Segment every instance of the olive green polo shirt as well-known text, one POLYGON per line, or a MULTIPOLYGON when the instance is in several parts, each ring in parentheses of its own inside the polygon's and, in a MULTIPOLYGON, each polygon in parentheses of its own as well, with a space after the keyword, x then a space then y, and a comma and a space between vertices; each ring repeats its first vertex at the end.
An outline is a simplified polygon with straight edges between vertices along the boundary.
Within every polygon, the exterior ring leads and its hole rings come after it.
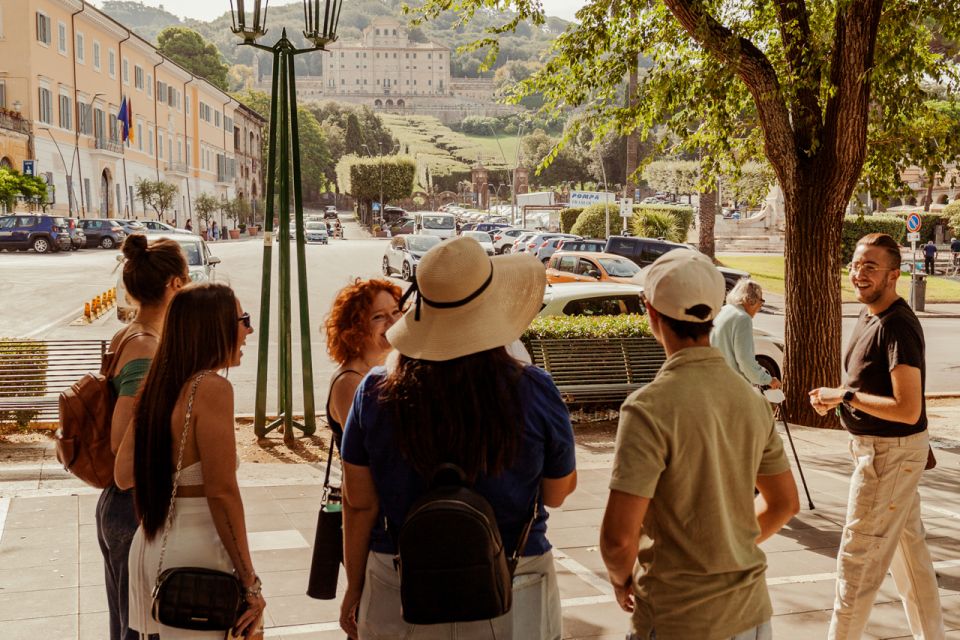
POLYGON ((757 475, 775 475, 790 469, 768 402, 740 375, 729 367, 720 351, 709 346, 683 349, 667 359, 653 382, 630 395, 622 405, 610 489, 652 499, 644 523, 634 578, 637 603, 633 618, 634 633, 644 638, 654 629, 658 640, 707 640, 728 638, 768 620, 773 613, 765 582, 766 558, 755 542, 761 531, 754 511, 754 488, 757 475))

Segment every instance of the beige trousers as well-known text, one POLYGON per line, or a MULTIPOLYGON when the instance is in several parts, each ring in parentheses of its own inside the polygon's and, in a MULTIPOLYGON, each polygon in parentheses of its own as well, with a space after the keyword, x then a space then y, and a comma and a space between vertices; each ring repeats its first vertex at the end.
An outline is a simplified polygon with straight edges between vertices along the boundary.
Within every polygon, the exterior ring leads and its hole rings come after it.
POLYGON ((828 636, 829 640, 858 640, 862 635, 877 593, 889 569, 892 573, 896 587, 902 599, 912 634, 917 640, 943 640, 945 634, 936 576, 925 540, 918 486, 926 462, 929 440, 925 432, 901 438, 851 436, 850 451, 856 465, 851 479, 846 520, 838 555, 838 576, 834 609, 828 636))
POLYGON ((400 587, 398 574, 394 568, 392 555, 372 552, 368 554, 364 585, 359 608, 358 626, 359 640, 561 640, 561 613, 559 593, 552 551, 541 555, 521 558, 513 579, 513 606, 508 614, 488 621, 414 626, 404 622, 401 615, 400 587))

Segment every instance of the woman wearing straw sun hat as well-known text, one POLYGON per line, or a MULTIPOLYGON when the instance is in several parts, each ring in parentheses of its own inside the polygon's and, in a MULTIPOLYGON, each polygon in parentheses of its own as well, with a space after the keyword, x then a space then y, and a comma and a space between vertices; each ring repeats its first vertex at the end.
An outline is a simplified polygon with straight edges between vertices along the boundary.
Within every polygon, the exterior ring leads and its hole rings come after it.
POLYGON ((504 347, 516 341, 540 309, 545 283, 544 269, 533 256, 518 254, 491 257, 473 240, 458 237, 435 246, 422 257, 415 282, 405 297, 412 297, 409 310, 386 334, 396 351, 386 367, 375 368, 361 383, 345 426, 342 453, 344 464, 344 559, 348 582, 341 608, 341 625, 351 638, 403 637, 408 638, 512 638, 517 632, 531 638, 560 639, 560 602, 543 505, 557 508, 576 486, 574 443, 567 410, 548 373, 512 358, 504 347), (509 614, 487 620, 413 626, 404 622, 401 614, 400 581, 394 566, 395 537, 413 503, 426 492, 432 472, 445 463, 458 465, 474 490, 489 502, 507 555, 520 548, 526 523, 533 521, 514 576, 514 608, 509 614), (517 605, 519 584, 536 586, 523 596, 524 607, 517 605), (538 593, 536 606, 527 606, 529 593, 538 593))

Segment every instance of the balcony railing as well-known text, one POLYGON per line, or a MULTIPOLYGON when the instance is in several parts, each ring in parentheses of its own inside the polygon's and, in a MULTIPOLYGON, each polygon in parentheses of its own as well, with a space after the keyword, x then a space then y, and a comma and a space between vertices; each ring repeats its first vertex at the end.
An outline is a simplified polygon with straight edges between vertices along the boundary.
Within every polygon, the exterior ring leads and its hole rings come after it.
POLYGON ((234 182, 235 178, 235 173, 231 171, 221 169, 217 171, 217 182, 224 183, 230 183, 234 182))
POLYGON ((177 162, 169 161, 167 164, 167 171, 177 173, 186 174, 190 172, 190 169, 187 163, 181 162, 177 162))
POLYGON ((28 122, 22 118, 0 110, 0 128, 28 135, 30 134, 30 126, 28 122))
POLYGON ((121 155, 123 154, 123 145, 120 141, 103 138, 95 138, 91 141, 90 146, 95 149, 105 151, 116 154, 121 155))

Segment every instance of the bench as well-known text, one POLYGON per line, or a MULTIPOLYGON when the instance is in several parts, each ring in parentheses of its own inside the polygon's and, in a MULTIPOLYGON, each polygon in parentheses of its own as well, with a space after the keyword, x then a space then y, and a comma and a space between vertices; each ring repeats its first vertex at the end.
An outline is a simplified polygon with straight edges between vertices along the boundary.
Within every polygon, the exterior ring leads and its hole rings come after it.
POLYGON ((99 371, 102 358, 109 344, 109 340, 39 340, 0 338, 0 423, 12 421, 24 427, 31 422, 56 422, 59 416, 58 397, 60 392, 68 388, 84 374, 91 371, 99 371))
POLYGON ((663 348, 651 337, 639 338, 531 339, 526 345, 534 364, 544 369, 550 373, 566 404, 620 404, 630 393, 653 380, 666 358, 663 348))

